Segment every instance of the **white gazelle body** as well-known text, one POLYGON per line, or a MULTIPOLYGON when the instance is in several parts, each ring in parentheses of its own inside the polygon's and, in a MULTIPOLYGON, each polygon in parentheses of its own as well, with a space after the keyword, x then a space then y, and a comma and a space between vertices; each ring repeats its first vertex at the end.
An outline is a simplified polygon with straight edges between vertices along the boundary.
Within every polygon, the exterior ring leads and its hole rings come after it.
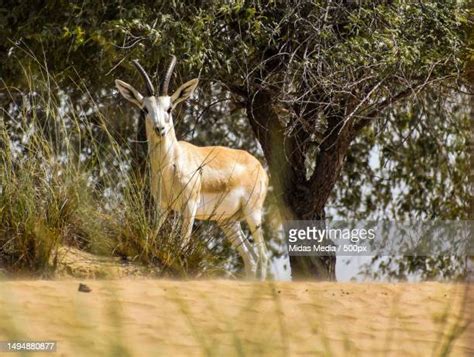
POLYGON ((168 84, 175 64, 174 56, 164 80, 159 95, 155 95, 152 84, 143 68, 135 61, 133 62, 144 78, 147 90, 145 97, 124 81, 116 80, 116 86, 125 98, 139 107, 145 114, 148 149, 151 171, 151 192, 155 203, 163 210, 171 210, 181 213, 183 219, 182 232, 183 245, 187 244, 191 236, 194 220, 212 220, 217 222, 243 259, 247 276, 254 277, 259 272, 260 278, 265 278, 268 260, 262 230, 263 206, 268 186, 268 177, 260 162, 246 151, 219 146, 199 147, 184 141, 178 141, 176 137, 171 113, 177 104, 191 96, 199 81, 194 79, 184 84, 170 97, 167 93, 168 84), (240 224, 243 219, 247 222, 257 249, 243 237, 240 224))

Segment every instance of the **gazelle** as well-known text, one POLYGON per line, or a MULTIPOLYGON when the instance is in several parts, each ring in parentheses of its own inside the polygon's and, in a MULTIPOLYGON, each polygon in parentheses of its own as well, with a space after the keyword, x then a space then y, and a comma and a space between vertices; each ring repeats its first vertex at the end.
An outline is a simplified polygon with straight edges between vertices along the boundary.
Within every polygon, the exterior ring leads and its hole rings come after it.
POLYGON ((164 210, 171 210, 181 213, 183 219, 182 230, 183 247, 189 242, 195 219, 216 221, 243 259, 247 276, 254 277, 258 273, 263 280, 266 275, 268 259, 262 229, 263 206, 268 186, 268 176, 259 161, 246 151, 219 146, 199 147, 184 141, 177 141, 173 123, 172 111, 181 102, 190 97, 198 84, 198 79, 193 79, 183 84, 169 97, 168 86, 177 59, 173 56, 157 95, 149 77, 137 60, 133 62, 145 81, 146 91, 144 96, 132 86, 120 80, 115 81, 116 86, 123 97, 143 111, 145 115, 149 157, 151 169, 151 191, 155 204, 164 210), (243 238, 240 223, 243 219, 247 222, 257 248, 257 255, 250 243, 243 238))

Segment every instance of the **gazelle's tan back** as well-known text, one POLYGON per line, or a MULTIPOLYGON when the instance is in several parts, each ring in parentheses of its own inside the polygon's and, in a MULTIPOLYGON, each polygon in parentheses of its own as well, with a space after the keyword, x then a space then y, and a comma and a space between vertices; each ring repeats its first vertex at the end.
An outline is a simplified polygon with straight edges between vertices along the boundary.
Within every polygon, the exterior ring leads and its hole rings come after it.
POLYGON ((261 205, 265 199, 268 185, 268 177, 263 167, 257 159, 245 151, 218 146, 206 147, 198 147, 187 142, 179 141, 180 145, 187 156, 187 161, 194 164, 195 168, 201 170, 201 184, 200 189, 201 201, 196 218, 201 219, 210 219, 209 213, 217 220, 233 217, 240 217, 245 209, 249 210, 256 205, 261 205))

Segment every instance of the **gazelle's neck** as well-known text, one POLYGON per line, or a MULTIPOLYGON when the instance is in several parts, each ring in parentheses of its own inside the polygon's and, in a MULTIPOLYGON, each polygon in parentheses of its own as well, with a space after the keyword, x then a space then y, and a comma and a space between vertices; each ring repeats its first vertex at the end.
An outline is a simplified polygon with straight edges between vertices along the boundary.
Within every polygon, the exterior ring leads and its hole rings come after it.
POLYGON ((152 171, 160 170, 173 163, 177 155, 178 147, 178 143, 175 132, 174 127, 171 127, 165 135, 161 137, 156 134, 153 130, 152 125, 147 122, 146 125, 146 131, 148 143, 148 151, 150 158, 152 166, 152 171))

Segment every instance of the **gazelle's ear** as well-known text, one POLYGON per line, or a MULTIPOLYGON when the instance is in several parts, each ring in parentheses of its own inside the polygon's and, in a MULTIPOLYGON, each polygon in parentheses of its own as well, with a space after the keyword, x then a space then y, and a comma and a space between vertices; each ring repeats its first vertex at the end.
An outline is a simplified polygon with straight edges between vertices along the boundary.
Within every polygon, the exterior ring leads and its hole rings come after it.
POLYGON ((137 90, 127 83, 117 79, 115 82, 117 88, 123 97, 132 103, 136 105, 141 108, 143 105, 143 97, 137 90))
POLYGON ((175 106, 182 101, 186 100, 187 99, 191 96, 198 84, 199 79, 195 78, 187 82, 182 85, 175 91, 171 97, 173 107, 174 106, 175 106))

